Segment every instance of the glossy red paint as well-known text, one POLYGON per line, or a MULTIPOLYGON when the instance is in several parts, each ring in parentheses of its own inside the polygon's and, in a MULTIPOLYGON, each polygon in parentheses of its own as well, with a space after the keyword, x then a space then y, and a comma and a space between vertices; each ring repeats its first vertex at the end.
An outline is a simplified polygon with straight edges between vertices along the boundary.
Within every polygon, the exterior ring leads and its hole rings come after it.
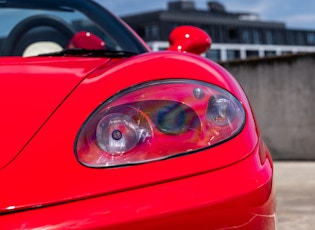
MULTIPOLYGON (((133 57, 126 56, 122 57, 57 57, 3 58, 0 62, 0 95, 6 99, 0 101, 2 112, 0 116, 1 137, 0 178, 0 229, 7 229, 144 229, 266 229, 270 230, 275 228, 275 197, 273 189, 273 168, 270 153, 261 138, 249 103, 240 85, 228 72, 216 63, 193 54, 203 52, 210 46, 211 40, 208 35, 193 27, 183 27, 178 29, 171 35, 172 49, 180 52, 169 51, 154 53, 150 53, 143 41, 137 41, 138 54, 133 57), (243 106, 246 118, 244 126, 238 134, 220 144, 169 159, 125 167, 99 168, 86 167, 77 160, 75 154, 76 139, 86 121, 104 102, 111 100, 113 96, 143 83, 176 80, 195 80, 211 84, 230 92, 243 106)), ((47 2, 43 0, 42 8, 48 6, 58 9, 69 9, 58 6, 64 1, 47 2)), ((77 0, 72 4, 80 8, 89 2, 84 0, 77 0)), ((104 16, 106 12, 102 11, 99 17, 104 16)), ((182 145, 179 140, 173 145, 182 145)), ((129 32, 128 39, 135 32, 129 32)), ((170 94, 177 94, 170 88, 170 94)), ((136 36, 127 42, 140 37, 136 36)))
POLYGON ((31 58, 27 59, 19 58, 8 58, 0 60, 0 91, 1 97, 6 100, 0 100, 0 106, 2 109, 0 123, 1 130, 5 131, 5 135, 1 135, 1 146, 0 170, 21 151, 30 139, 56 109, 78 84, 91 72, 99 66, 109 61, 105 59, 92 59, 84 60, 76 58, 69 59, 53 58, 48 60, 43 58, 31 58))
POLYGON ((105 43, 102 39, 95 35, 89 32, 83 31, 79 31, 81 32, 76 33, 70 41, 67 47, 68 48, 72 49, 73 48, 80 48, 85 49, 100 50, 105 49, 105 43))
POLYGON ((115 229, 119 230, 128 229, 201 229, 275 229, 274 198, 272 179, 272 166, 269 156, 262 166, 258 155, 259 148, 255 148, 253 153, 238 163, 213 171, 205 172, 188 177, 153 185, 136 188, 90 199, 39 208, 26 212, 20 212, 0 217, 3 229, 31 229, 43 226, 50 229, 115 229))
POLYGON ((0 208, 4 211, 13 206, 17 209, 22 209, 28 207, 62 202, 79 199, 83 197, 103 195, 128 189, 189 176, 194 174, 216 169, 232 164, 244 158, 253 151, 258 141, 258 136, 256 132, 256 128, 249 105, 243 92, 240 87, 223 68, 212 62, 193 55, 167 52, 140 55, 122 62, 109 62, 88 75, 64 101, 49 119, 12 163, 2 170, 2 180, 4 184, 11 184, 9 189, 0 191, 1 197, 14 197, 14 199, 5 199, 1 201, 0 208), (74 141, 79 130, 86 119, 101 103, 116 93, 124 89, 140 83, 154 80, 171 78, 196 79, 208 82, 219 86, 233 92, 236 97, 240 100, 245 108, 247 120, 244 128, 240 134, 222 145, 182 157, 159 162, 131 167, 117 168, 101 170, 88 168, 79 164, 73 155, 74 141), (186 63, 175 71, 173 67, 181 63, 186 63), (17 169, 24 171, 22 175, 13 173, 17 169), (222 157, 222 153, 231 152, 234 154, 222 157), (158 66, 165 67, 153 72, 151 71, 158 66), (98 182, 106 179, 106 185, 98 182), (55 189, 59 187, 63 187, 59 192, 55 189), (37 173, 41 172, 44 178, 37 173), (132 174, 133 180, 129 180, 132 174), (31 182, 27 178, 32 178, 31 182), (37 191, 41 191, 39 195, 37 191))
POLYGON ((169 50, 181 52, 187 52, 191 53, 198 54, 198 55, 206 52, 210 47, 212 43, 212 40, 210 36, 202 30, 196 27, 190 26, 181 26, 176 28, 170 33, 169 39, 170 47, 167 49, 169 50))
MULTIPOLYGON (((255 159, 259 159, 256 149, 259 144, 259 139, 256 126, 246 97, 241 88, 237 83, 223 68, 212 62, 197 56, 170 52, 162 52, 142 55, 124 61, 92 60, 86 63, 95 63, 94 67, 101 66, 90 73, 82 70, 86 77, 74 77, 77 85, 80 80, 84 80, 69 94, 69 88, 65 99, 58 107, 51 115, 23 149, 15 160, 1 171, 1 183, 7 185, 0 193, 1 199, 0 204, 1 212, 9 212, 52 205, 56 208, 63 203, 72 202, 79 202, 90 203, 88 198, 107 199, 114 194, 119 195, 127 194, 129 190, 136 191, 140 188, 159 186, 165 187, 164 183, 183 183, 187 186, 193 181, 196 175, 207 173, 210 177, 217 178, 212 184, 217 186, 222 185, 220 181, 225 181, 224 177, 217 176, 216 170, 223 168, 228 169, 252 154, 255 159), (239 135, 225 143, 203 151, 172 159, 130 167, 103 169, 96 169, 88 168, 79 164, 73 155, 73 146, 75 138, 85 120, 96 107, 116 93, 124 89, 143 82, 170 78, 191 79, 200 80, 214 84, 232 92, 242 103, 246 112, 246 124, 242 131, 239 135), (17 169, 24 173, 20 174, 14 173, 17 169), (174 71, 174 66, 182 66, 174 71), (157 69, 158 65, 165 67, 157 69)), ((272 194, 270 189, 272 169, 269 160, 264 166, 268 172, 262 174, 257 170, 258 176, 265 175, 264 179, 269 181, 269 193, 266 189, 266 194, 272 194)), ((222 205, 230 199, 232 184, 226 183, 229 189, 220 189, 220 194, 225 195, 225 199, 217 198, 217 202, 222 202, 222 205)), ((53 64, 46 64, 53 66, 61 71, 68 72, 62 63, 58 69, 57 58, 53 64)), ((31 58, 32 62, 42 63, 44 58, 31 58)), ((141 193, 134 198, 138 202, 144 198, 141 193)), ((251 167, 260 168, 260 161, 256 161, 251 167)), ((255 182, 247 186, 262 187, 255 182)), ((268 210, 272 216, 273 206, 268 206, 268 210)), ((240 186, 239 193, 248 191, 240 186)), ((54 81, 56 86, 60 83, 56 77, 54 81)), ((13 128, 19 127, 17 123, 13 123, 13 128)), ((236 183, 245 183, 242 178, 236 183)), ((136 212, 135 221, 140 221, 142 217, 138 220, 136 212)), ((37 209, 36 213, 47 209, 37 209)), ((106 207, 118 207, 113 204, 106 207)), ((9 141, 13 146, 14 140, 9 141)), ((42 97, 43 102, 48 99, 42 97)), ((252 172, 248 171, 248 175, 252 175, 252 172)), ((150 215, 154 215, 154 209, 150 215)), ((84 63, 83 58, 80 66, 84 63)), ((16 100, 13 96, 11 100, 16 100)), ((248 168, 244 168, 246 173, 248 168)))

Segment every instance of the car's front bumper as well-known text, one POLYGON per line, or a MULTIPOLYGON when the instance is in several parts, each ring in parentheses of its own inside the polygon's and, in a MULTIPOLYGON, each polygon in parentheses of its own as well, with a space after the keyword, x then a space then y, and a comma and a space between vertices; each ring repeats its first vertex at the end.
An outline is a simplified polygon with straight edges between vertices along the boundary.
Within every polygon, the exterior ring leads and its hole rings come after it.
POLYGON ((272 161, 268 157, 262 166, 257 149, 253 154, 236 164, 217 170, 163 183, 135 189, 123 192, 78 201, 46 207, 38 207, 32 210, 0 215, 1 229, 93 229, 97 228, 102 229, 194 229, 266 229, 270 230, 275 228, 275 197, 273 191, 273 183, 272 178, 273 172, 272 161))

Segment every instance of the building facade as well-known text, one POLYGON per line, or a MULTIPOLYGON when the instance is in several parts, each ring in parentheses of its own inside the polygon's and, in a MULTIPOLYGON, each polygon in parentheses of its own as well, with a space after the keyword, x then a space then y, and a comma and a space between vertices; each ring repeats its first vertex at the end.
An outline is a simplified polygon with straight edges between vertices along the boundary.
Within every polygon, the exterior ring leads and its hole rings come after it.
POLYGON ((127 16, 123 18, 151 47, 154 51, 166 49, 168 46, 168 37, 171 31, 176 27, 182 25, 192 25, 200 28, 204 30, 211 36, 213 43, 211 50, 205 56, 216 61, 224 61, 234 59, 244 59, 250 57, 260 57, 272 55, 280 55, 288 53, 311 52, 315 52, 315 31, 305 30, 295 30, 286 28, 285 23, 279 22, 260 21, 258 14, 243 12, 227 12, 222 4, 215 2, 208 2, 208 10, 203 10, 197 9, 193 1, 174 1, 168 3, 168 9, 127 16))

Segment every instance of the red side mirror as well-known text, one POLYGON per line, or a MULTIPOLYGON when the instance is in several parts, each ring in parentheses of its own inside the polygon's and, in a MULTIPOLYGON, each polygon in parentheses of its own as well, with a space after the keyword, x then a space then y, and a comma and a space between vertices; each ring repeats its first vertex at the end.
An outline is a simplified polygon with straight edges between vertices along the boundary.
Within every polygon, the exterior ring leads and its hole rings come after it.
POLYGON ((197 54, 201 54, 207 51, 210 47, 212 43, 212 40, 210 36, 204 31, 196 27, 192 26, 181 26, 176 28, 171 32, 171 33, 169 37, 170 47, 167 49, 170 50, 181 52, 187 52, 197 54))
POLYGON ((91 50, 101 50, 105 48, 105 43, 102 39, 95 35, 89 32, 83 31, 76 33, 70 41, 67 47, 68 48, 79 48, 91 50))

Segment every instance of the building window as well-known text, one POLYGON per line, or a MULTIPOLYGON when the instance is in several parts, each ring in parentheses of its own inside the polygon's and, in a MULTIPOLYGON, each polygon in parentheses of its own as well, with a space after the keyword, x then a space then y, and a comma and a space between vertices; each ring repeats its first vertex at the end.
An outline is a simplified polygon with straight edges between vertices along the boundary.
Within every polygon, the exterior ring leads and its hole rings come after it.
POLYGON ((248 29, 244 29, 242 32, 242 37, 243 43, 248 44, 252 43, 251 42, 251 35, 249 30, 248 29))
POLYGON ((274 31, 268 30, 266 32, 266 44, 274 44, 274 36, 273 32, 274 31))
POLYGON ((180 26, 182 26, 182 24, 176 23, 170 23, 169 26, 169 28, 171 31, 180 26))
POLYGON ((310 45, 315 45, 315 33, 313 32, 314 33, 310 32, 307 34, 307 44, 310 45))
POLYGON ((267 50, 266 52, 265 50, 265 56, 276 56, 276 51, 271 50, 267 50))
POLYGON ((282 51, 283 52, 280 54, 285 55, 293 54, 293 52, 291 51, 282 51))
POLYGON ((254 30, 253 31, 253 43, 256 44, 262 44, 262 36, 261 31, 260 31, 256 29, 254 30))
POLYGON ((156 25, 149 25, 145 26, 145 35, 146 39, 151 40, 159 40, 160 38, 159 31, 159 27, 156 25))
POLYGON ((227 50, 227 60, 240 59, 240 50, 227 50))
POLYGON ((296 37, 294 32, 292 31, 288 31, 287 35, 288 37, 287 36, 288 42, 288 44, 291 45, 296 45, 296 37))
POLYGON ((258 57, 259 55, 259 51, 257 50, 247 50, 246 52, 246 56, 247 58, 252 57, 258 57))
POLYGON ((305 45, 305 41, 303 32, 298 32, 297 35, 297 45, 305 45))
POLYGON ((284 31, 280 30, 282 31, 277 31, 276 34, 276 43, 274 44, 285 44, 285 38, 284 33, 285 35, 284 31))
POLYGON ((215 35, 215 30, 213 25, 209 25, 208 28, 209 35, 210 35, 213 41, 216 40, 215 35))
POLYGON ((228 31, 229 40, 236 41, 234 40, 238 40, 239 36, 238 30, 234 28, 232 28, 228 30, 228 31))
POLYGON ((221 51, 218 49, 212 49, 206 52, 206 57, 214 61, 220 61, 221 59, 221 51))

